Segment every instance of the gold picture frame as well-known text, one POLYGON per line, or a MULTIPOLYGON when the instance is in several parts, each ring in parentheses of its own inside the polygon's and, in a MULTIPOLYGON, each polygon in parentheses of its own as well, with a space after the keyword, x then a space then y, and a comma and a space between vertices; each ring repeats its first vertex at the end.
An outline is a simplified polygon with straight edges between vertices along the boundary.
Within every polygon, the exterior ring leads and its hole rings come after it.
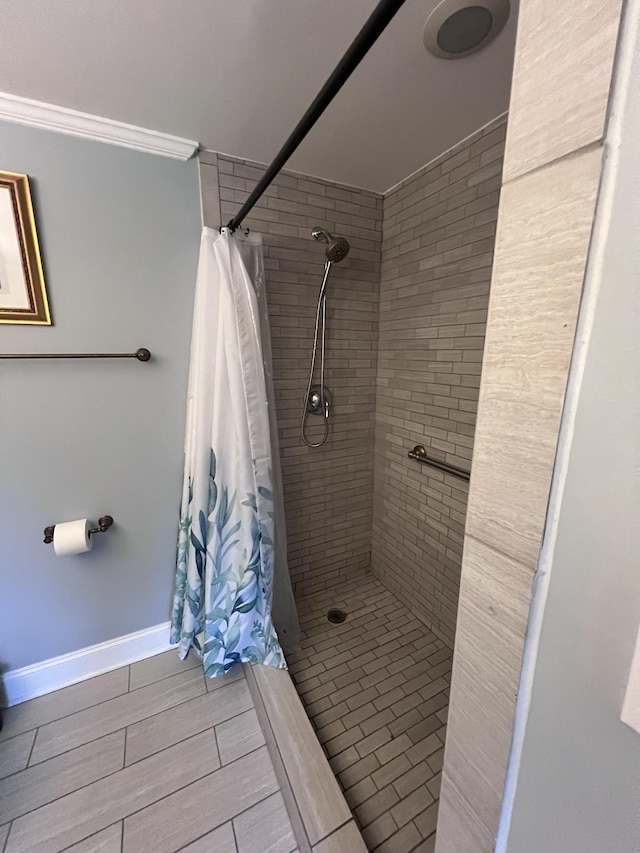
POLYGON ((0 171, 0 323, 51 325, 51 321, 32 204, 28 175, 0 171))

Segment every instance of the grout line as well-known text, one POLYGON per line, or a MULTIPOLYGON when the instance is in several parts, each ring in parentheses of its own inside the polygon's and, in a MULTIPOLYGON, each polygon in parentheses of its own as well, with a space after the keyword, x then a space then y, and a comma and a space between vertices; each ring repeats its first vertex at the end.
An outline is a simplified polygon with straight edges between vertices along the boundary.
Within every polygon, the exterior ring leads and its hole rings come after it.
MULTIPOLYGON (((0 739, 0 744, 1 744, 11 739, 34 729, 39 729, 57 722, 72 716, 77 713, 89 710, 91 708, 95 708, 108 702, 122 697, 128 695, 126 690, 121 693, 82 708, 70 712, 40 724, 24 731, 17 732, 16 734, 4 739, 0 739)), ((37 697, 32 700, 26 700, 35 702, 42 698, 45 696, 50 696, 59 691, 51 691, 51 693, 46 694, 42 697, 37 697)), ((19 703, 11 708, 20 708, 21 705, 26 703, 19 703)), ((64 690, 68 688, 64 687, 59 690, 64 690)), ((75 686, 76 685, 68 685, 68 687, 75 686)), ((118 671, 116 670, 112 670, 111 672, 118 671)), ((88 681, 92 679, 87 679, 88 681)))
POLYGON ((120 822, 120 849, 121 853, 124 853, 124 820, 123 818, 120 822))
MULTIPOLYGON (((235 763, 243 759, 252 754, 256 753, 261 749, 265 748, 264 744, 263 744, 235 759, 223 767, 221 766, 213 770, 209 770, 201 776, 194 779, 178 788, 147 804, 127 814, 119 819, 123 821, 168 798, 190 786, 195 784, 216 773, 231 766, 235 763)), ((229 821, 225 820, 211 829, 214 829, 229 821)), ((268 796, 272 796, 274 792, 273 793, 262 799, 267 799, 268 796)), ((212 731, 212 729, 206 729, 203 731, 212 731)), ((240 814, 249 809, 244 809, 240 814)), ((205 733, 200 731, 199 735, 205 733)), ((116 771, 120 773, 124 771, 116 771)), ((155 755, 159 753, 154 753, 155 755)))
POLYGON ((235 817, 229 822, 231 822, 231 826, 236 852, 238 849, 238 841, 236 833, 235 821, 235 817))
POLYGON ((58 853, 64 853, 73 848, 77 844, 81 843, 94 837, 112 826, 119 824, 121 825, 120 838, 120 849, 122 853, 123 836, 123 832, 122 821, 120 820, 111 823, 99 830, 82 839, 78 842, 74 842, 70 845, 60 850, 58 853))
MULTIPOLYGON (((21 819, 26 816, 32 814, 38 810, 94 784, 112 776, 126 768, 125 767, 113 771, 65 793, 48 800, 26 811, 16 815, 11 820, 12 822, 21 819)), ((103 739, 105 737, 109 737, 123 730, 120 729, 88 742, 77 748, 82 748, 103 739)), ((31 766, 34 767, 43 767, 49 762, 57 759, 60 756, 55 756, 31 766)), ((24 769, 4 778, 9 779, 24 772, 24 769)), ((73 749, 60 754, 67 754, 73 751, 73 749)))
POLYGON ((0 748, 9 743, 17 738, 21 737, 34 731, 37 732, 38 726, 35 726, 30 729, 25 730, 9 736, 0 741, 0 748))
MULTIPOLYGON (((182 705, 187 705, 196 699, 200 699, 208 694, 202 693, 198 696, 194 696, 190 699, 188 699, 183 702, 179 702, 175 705, 171 705, 171 708, 166 708, 162 711, 158 711, 154 714, 149 714, 139 719, 127 724, 126 726, 119 726, 111 731, 90 739, 81 743, 76 744, 76 745, 50 756, 42 761, 36 761, 35 764, 29 765, 32 767, 37 767, 42 764, 46 764, 47 761, 51 761, 55 758, 59 758, 61 755, 65 755, 75 749, 79 749, 84 746, 95 741, 100 740, 105 737, 109 737, 109 735, 115 734, 123 729, 126 729, 130 726, 134 726, 147 720, 150 720, 161 715, 168 711, 172 711, 174 708, 178 708, 182 705)), ((137 764, 138 762, 134 760, 133 764, 137 764)), ((150 755, 156 755, 153 751, 150 755)), ((97 704, 91 707, 98 707, 97 704)), ((66 719, 65 717, 61 717, 61 719, 66 719)), ((117 700, 120 697, 116 696, 117 700)), ((164 748, 169 749, 169 746, 164 748)), ((106 701, 110 701, 108 698, 106 701)), ((77 713, 81 713, 79 710, 77 713)), ((201 735, 201 732, 197 733, 201 735)), ((147 759, 149 756, 145 756, 147 759)), ((138 759, 141 761, 144 759, 138 759)), ((179 744, 181 741, 178 741, 179 744)))
MULTIPOLYGON (((31 761, 37 738, 39 730, 39 727, 36 727, 34 736, 28 758, 26 766, 22 770, 29 768, 31 761)), ((14 774, 9 774, 12 775, 14 774)))
MULTIPOLYGON (((146 683, 132 689, 131 688, 129 679, 129 686, 127 692, 133 694, 141 690, 166 680, 191 671, 198 668, 198 666, 203 664, 199 659, 195 665, 182 668, 175 672, 165 675, 146 683)), ((170 652, 175 650, 170 650, 170 652)))
POLYGON ((82 744, 64 751, 34 764, 29 764, 22 769, 7 775, 2 779, 10 779, 21 774, 28 770, 45 766, 48 762, 52 761, 77 749, 83 748, 90 744, 111 736, 116 734, 124 728, 122 727, 113 731, 92 739, 82 744))
MULTIPOLYGON (((199 735, 208 730, 206 725, 201 731, 193 733, 176 741, 168 746, 144 756, 129 764, 125 764, 125 767, 132 767, 144 760, 159 752, 177 745, 179 743, 183 743, 191 737, 199 735)), ((170 711, 181 706, 177 705, 158 713, 151 715, 128 725, 137 725, 137 724, 161 715, 167 711, 170 711)), ((230 721, 247 712, 245 710, 240 712, 220 721, 213 726, 213 728, 223 723, 230 721)), ((187 705, 206 696, 211 696, 213 691, 204 693, 185 702, 181 703, 181 705, 187 705)), ((233 682, 228 685, 224 685, 225 687, 229 687, 233 684, 239 683, 237 682, 233 682)), ((221 690, 225 688, 218 688, 221 690)), ((217 745, 217 738, 216 740, 216 747, 217 745)), ((217 695, 220 695, 216 692, 217 695)))
MULTIPOLYGON (((217 727, 218 723, 213 726, 213 732, 214 740, 219 766, 221 767, 223 766, 221 754, 218 741, 217 734, 217 727)), ((233 717, 229 719, 236 719, 233 717)))
POLYGON ((503 181, 502 187, 509 186, 528 176, 547 170, 564 161, 578 158, 582 155, 591 151, 599 149, 604 149, 604 137, 600 137, 594 141, 581 146, 569 152, 567 152, 544 163, 542 163, 529 170, 512 176, 503 181))
POLYGON ((4 853, 6 849, 11 832, 13 821, 9 821, 9 829, 7 833, 7 835, 4 842, 3 843, 2 851, 0 851, 0 853, 4 853))
MULTIPOLYGON (((82 684, 87 684, 96 678, 126 669, 128 670, 127 677, 127 688, 122 692, 108 698, 82 708, 80 708, 47 721, 24 731, 0 740, 0 744, 7 742, 13 738, 26 733, 34 728, 38 729, 55 723, 79 713, 86 711, 127 695, 136 693, 138 691, 183 674, 197 668, 198 664, 161 677, 131 690, 130 687, 131 665, 129 664, 83 680, 59 689, 62 690, 82 684)), ((59 691, 53 691, 40 697, 36 697, 26 702, 35 702, 48 696, 53 695, 59 691)), ((21 705, 27 703, 19 703, 13 708, 20 708, 21 705)))
POLYGON ((326 835, 317 841, 314 846, 314 849, 327 839, 330 838, 350 823, 354 822, 359 831, 355 816, 353 814, 341 824, 326 835))
MULTIPOLYGON (((123 828, 122 830, 124 838, 124 824, 125 820, 135 815, 140 813, 146 809, 157 804, 181 791, 190 786, 202 781, 208 777, 219 771, 224 768, 220 767, 215 770, 210 770, 201 776, 193 779, 189 782, 173 790, 159 798, 150 802, 139 808, 138 808, 131 812, 128 812, 110 823, 107 824, 89 835, 77 840, 78 841, 73 842, 72 846, 88 839, 107 828, 114 823, 118 822, 122 822, 123 828)), ((226 765, 225 764, 225 768, 230 766, 240 760, 258 751, 265 747, 262 745, 258 747, 226 765)), ((227 822, 229 822, 226 819, 211 829, 210 831, 212 831, 227 822)), ((114 774, 125 771, 121 770, 109 775, 110 776, 116 775, 114 774)), ((273 793, 259 801, 260 802, 268 798, 268 796, 272 796, 274 792, 273 793)), ((79 788, 74 792, 69 793, 77 793, 77 791, 83 790, 83 788, 79 788)), ((249 809, 246 809, 239 813, 240 815, 249 809)), ((50 804, 48 803, 43 805, 45 806, 50 804)), ((86 788, 90 786, 82 786, 86 788)), ((257 806, 257 803, 252 804, 257 806)), ((160 750, 161 752, 166 750, 160 750)), ((96 780, 98 782, 102 780, 96 780)), ((95 784, 94 782, 89 784, 95 784)), ((228 819, 232 821, 232 818, 228 819)), ((101 777, 104 778, 109 778, 107 777, 101 777)), ((155 755, 159 753, 154 753, 155 755)), ((29 812, 30 814, 34 812, 29 812)))
MULTIPOLYGON (((63 750, 41 761, 36 762, 30 766, 35 767, 60 756, 68 753, 76 749, 87 745, 88 744, 117 732, 124 728, 145 721, 143 720, 151 719, 180 706, 186 704, 207 694, 206 691, 199 695, 183 701, 155 713, 146 715, 129 723, 125 726, 120 726, 97 737, 91 738, 87 741, 80 743, 75 746, 63 750)), ((104 702, 92 707, 100 707, 98 706, 112 700, 106 700, 104 702)), ((65 719, 68 717, 74 715, 67 715, 67 716, 59 719, 65 719)), ((77 713, 82 713, 82 711, 78 711, 77 713)), ((125 696, 129 694, 121 694, 125 696)), ((121 697, 113 697, 117 699, 121 697)))
POLYGON ((237 848, 237 841, 235 827, 234 823, 235 819, 247 813, 257 806, 260 805, 281 792, 280 790, 276 790, 239 812, 217 824, 206 832, 176 849, 173 853, 179 853, 187 847, 205 838, 210 834, 228 823, 231 824, 235 842, 237 848))

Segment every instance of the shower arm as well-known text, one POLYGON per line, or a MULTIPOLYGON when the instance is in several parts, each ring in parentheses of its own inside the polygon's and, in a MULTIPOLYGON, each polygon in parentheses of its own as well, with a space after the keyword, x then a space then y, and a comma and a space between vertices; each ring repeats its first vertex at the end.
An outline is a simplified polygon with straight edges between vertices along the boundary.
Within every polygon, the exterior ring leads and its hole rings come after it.
POLYGON ((320 91, 261 178, 237 214, 229 222, 227 226, 231 231, 236 230, 301 143, 347 80, 403 4, 405 0, 381 0, 375 8, 320 91))

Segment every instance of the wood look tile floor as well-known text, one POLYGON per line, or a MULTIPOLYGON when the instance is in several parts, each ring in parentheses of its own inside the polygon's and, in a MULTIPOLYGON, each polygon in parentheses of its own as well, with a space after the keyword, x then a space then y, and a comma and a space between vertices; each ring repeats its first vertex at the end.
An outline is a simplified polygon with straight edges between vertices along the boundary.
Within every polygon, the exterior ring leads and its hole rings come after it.
POLYGON ((452 656, 452 651, 417 619, 371 573, 297 601, 302 631, 302 651, 289 659, 290 671, 298 691, 370 851, 381 853, 430 853, 434 850, 441 770, 444 750, 452 656), (326 615, 328 608, 341 608, 349 614, 343 624, 329 624, 326 615))
POLYGON ((198 658, 181 663, 174 650, 4 710, 4 727, 0 734, 0 852, 5 853, 60 853, 176 853, 294 853, 297 844, 242 668, 237 667, 221 679, 205 680, 198 658))

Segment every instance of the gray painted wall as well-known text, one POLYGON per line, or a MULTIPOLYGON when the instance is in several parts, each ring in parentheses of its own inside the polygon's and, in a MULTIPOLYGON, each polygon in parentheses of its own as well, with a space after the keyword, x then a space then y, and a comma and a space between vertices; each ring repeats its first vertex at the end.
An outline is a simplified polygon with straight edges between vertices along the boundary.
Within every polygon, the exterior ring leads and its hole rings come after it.
MULTIPOLYGON (((507 850, 512 853, 636 853, 640 848, 640 736, 619 720, 640 614, 640 506, 639 459, 640 385, 638 381, 640 309, 639 298, 640 163, 637 141, 640 130, 640 53, 636 50, 627 105, 615 101, 612 120, 615 125, 621 106, 624 112, 620 161, 601 270, 591 270, 600 289, 593 309, 587 290, 583 312, 595 311, 578 401, 564 493, 561 504, 548 590, 507 850)), ((623 63, 616 84, 623 85, 623 63)), ((599 263, 592 253, 590 265, 599 263)))
POLYGON ((147 365, 136 361, 0 362, 0 667, 13 669, 160 623, 169 619, 181 479, 186 390, 193 293, 201 223, 197 161, 183 162, 0 122, 0 170, 29 173, 54 327, 0 326, 0 351, 131 351, 146 345, 155 357, 147 365), (117 526, 96 542, 93 552, 72 558, 55 558, 52 547, 42 544, 42 530, 48 523, 111 513, 117 526))

